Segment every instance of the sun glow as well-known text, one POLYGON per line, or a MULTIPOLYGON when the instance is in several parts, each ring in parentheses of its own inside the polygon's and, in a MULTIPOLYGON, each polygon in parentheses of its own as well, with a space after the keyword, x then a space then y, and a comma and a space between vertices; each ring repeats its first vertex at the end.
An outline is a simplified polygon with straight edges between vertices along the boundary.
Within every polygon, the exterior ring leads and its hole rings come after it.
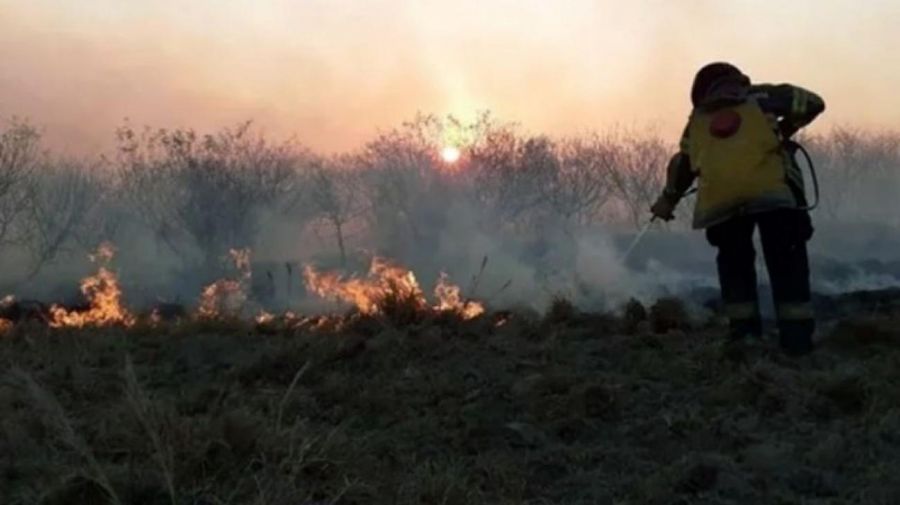
POLYGON ((456 163, 459 159, 461 155, 459 148, 452 146, 445 146, 441 151, 441 157, 445 163, 451 164, 456 163))

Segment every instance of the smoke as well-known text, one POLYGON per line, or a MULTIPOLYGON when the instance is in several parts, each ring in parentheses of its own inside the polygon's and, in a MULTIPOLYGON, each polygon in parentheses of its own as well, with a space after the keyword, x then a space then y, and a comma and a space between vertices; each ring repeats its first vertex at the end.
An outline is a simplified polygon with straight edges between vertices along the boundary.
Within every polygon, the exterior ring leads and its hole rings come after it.
MULTIPOLYGON (((32 164, 21 193, 0 195, 0 203, 20 197, 22 212, 16 213, 2 243, 0 286, 19 297, 65 302, 79 300, 79 280, 95 271, 87 256, 103 240, 113 241, 119 252, 109 267, 118 272, 126 303, 138 309, 160 301, 196 304, 204 287, 235 274, 228 249, 250 247, 253 271, 246 285, 253 303, 273 310, 330 307, 306 295, 301 275, 304 263, 350 275, 365 273, 373 256, 380 256, 411 269, 427 293, 444 272, 469 295, 495 308, 525 306, 542 311, 554 298, 564 297, 587 310, 612 310, 633 298, 648 303, 661 296, 683 296, 701 303, 717 296, 715 252, 702 233, 685 229, 685 220, 655 225, 625 263, 622 258, 661 183, 659 172, 639 168, 660 166, 669 148, 653 135, 631 132, 564 139, 530 135, 485 117, 473 125, 423 116, 366 144, 363 148, 337 157, 320 156, 290 142, 272 141, 246 125, 205 136, 181 129, 123 137, 122 154, 103 165, 65 161, 31 149, 32 164), (460 161, 450 166, 439 157, 446 128, 463 129, 469 142, 460 161)), ((823 187, 823 207, 813 216, 817 231, 810 245, 814 290, 823 294, 900 285, 900 235, 897 228, 898 202, 889 188, 900 188, 898 138, 895 134, 838 131, 809 140, 823 187)), ((4 142, 24 139, 10 135, 4 142)))
MULTIPOLYGON (((779 17, 749 1, 679 4, 572 1, 563 6, 535 0, 515 2, 303 2, 191 2, 128 3, 94 0, 73 4, 36 0, 3 6, 0 16, 0 47, 6 48, 0 80, 1 114, 33 117, 46 129, 40 147, 56 154, 36 155, 17 186, 6 186, 0 172, 0 288, 20 296, 65 301, 79 298, 78 281, 94 271, 86 255, 104 240, 114 241, 120 252, 111 266, 119 272, 126 301, 142 307, 160 300, 195 303, 205 285, 231 273, 226 251, 234 246, 253 249, 252 296, 268 307, 285 308, 307 303, 300 276, 304 262, 349 273, 364 273, 372 256, 381 254, 414 270, 428 292, 442 272, 492 306, 526 305, 539 310, 561 295, 588 309, 612 309, 628 299, 716 292, 715 251, 682 222, 652 230, 625 264, 620 257, 659 189, 664 164, 689 106, 685 93, 695 68, 712 59, 733 59, 758 81, 788 80, 815 90, 830 103, 825 121, 894 126, 898 111, 894 85, 899 67, 890 65, 897 6, 886 2, 861 10, 855 2, 822 3, 809 0, 779 6, 779 17), (479 122, 428 121, 373 137, 372 128, 395 125, 419 110, 450 110, 465 116, 488 106, 551 136, 534 135, 479 122), (177 128, 145 138, 135 133, 132 156, 122 156, 123 139, 110 134, 123 119, 177 128), (618 122, 662 125, 663 131, 595 135, 582 132, 618 122), (448 138, 466 138, 458 167, 447 167, 435 156, 448 138), (240 129, 216 130, 251 116, 270 130, 242 137, 240 129), (292 132, 320 151, 346 151, 340 158, 310 152, 291 142, 270 141, 292 132), (829 66, 808 55, 834 48, 829 66), (87 160, 60 159, 58 153, 85 155, 87 160), (749 25, 758 36, 740 38, 749 25), (194 136, 186 125, 211 134, 194 136)), ((900 157, 896 132, 843 129, 813 135, 806 140, 819 169, 824 204, 813 216, 818 231, 810 244, 814 289, 828 293, 896 285, 900 280, 900 157)))

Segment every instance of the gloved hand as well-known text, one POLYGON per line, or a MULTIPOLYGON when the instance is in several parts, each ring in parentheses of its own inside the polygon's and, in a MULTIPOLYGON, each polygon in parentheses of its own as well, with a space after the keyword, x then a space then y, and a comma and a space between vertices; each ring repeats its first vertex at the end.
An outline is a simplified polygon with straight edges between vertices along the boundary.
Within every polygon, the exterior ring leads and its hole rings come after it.
POLYGON ((664 193, 657 200, 651 207, 650 212, 656 217, 665 221, 670 221, 675 218, 674 211, 678 201, 673 199, 664 193))

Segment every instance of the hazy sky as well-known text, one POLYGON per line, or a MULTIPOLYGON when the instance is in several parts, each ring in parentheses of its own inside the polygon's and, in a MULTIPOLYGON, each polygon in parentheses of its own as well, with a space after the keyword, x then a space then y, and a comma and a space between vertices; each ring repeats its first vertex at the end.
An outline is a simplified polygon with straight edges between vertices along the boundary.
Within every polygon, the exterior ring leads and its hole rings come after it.
POLYGON ((115 127, 127 117, 134 125, 191 126, 205 130, 252 119, 273 135, 291 135, 314 148, 333 151, 356 146, 380 128, 389 128, 421 111, 470 117, 474 111, 489 108, 503 119, 519 121, 530 131, 569 133, 615 125, 650 126, 675 137, 688 111, 687 90, 696 68, 709 60, 731 59, 758 81, 790 81, 821 93, 829 105, 823 126, 846 122, 868 127, 900 127, 900 0, 640 0, 190 0, 0 0, 0 117, 25 116, 44 128, 52 146, 74 152, 95 152, 110 145, 115 127))

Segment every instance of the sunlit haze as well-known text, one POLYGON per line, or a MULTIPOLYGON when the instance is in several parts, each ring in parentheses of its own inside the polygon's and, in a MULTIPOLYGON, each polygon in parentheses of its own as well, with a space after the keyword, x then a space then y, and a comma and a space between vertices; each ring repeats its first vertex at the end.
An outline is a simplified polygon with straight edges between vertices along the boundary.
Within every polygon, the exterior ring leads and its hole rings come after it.
POLYGON ((445 1, 411 0, 207 0, 183 1, 61 0, 0 0, 0 117, 24 116, 43 128, 50 147, 76 153, 96 153, 110 146, 115 128, 127 118, 134 125, 212 129, 252 119, 267 133, 296 139, 312 148, 327 151, 348 149, 420 112, 470 117, 485 108, 532 131, 566 134, 615 126, 648 127, 673 138, 688 112, 687 92, 694 70, 709 60, 730 59, 758 81, 790 81, 823 94, 830 108, 817 129, 847 123, 867 127, 900 127, 900 65, 899 46, 900 2, 885 0, 706 1, 470 0, 445 1))

